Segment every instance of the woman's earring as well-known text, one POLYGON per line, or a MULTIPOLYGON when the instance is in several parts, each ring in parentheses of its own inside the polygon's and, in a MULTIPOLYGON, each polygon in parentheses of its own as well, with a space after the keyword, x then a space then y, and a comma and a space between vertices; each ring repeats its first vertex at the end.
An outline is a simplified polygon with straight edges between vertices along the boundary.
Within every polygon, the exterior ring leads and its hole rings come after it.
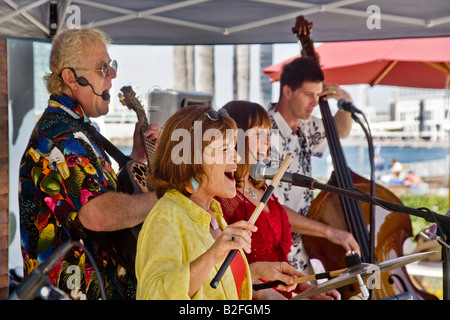
POLYGON ((190 193, 190 194, 194 194, 193 193, 198 191, 199 187, 199 183, 194 179, 196 178, 192 178, 190 182, 191 182, 191 186, 187 186, 185 187, 186 191, 190 193))
POLYGON ((193 178, 191 180, 191 184, 193 188, 193 192, 197 192, 199 188, 199 183, 195 180, 197 179, 193 178))

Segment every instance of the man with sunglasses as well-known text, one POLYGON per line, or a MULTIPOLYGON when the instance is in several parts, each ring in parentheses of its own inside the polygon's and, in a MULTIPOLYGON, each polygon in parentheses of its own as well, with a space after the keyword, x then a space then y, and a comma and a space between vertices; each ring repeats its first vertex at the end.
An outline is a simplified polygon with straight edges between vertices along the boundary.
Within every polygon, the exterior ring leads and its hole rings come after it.
MULTIPOLYGON (((80 242, 56 258, 58 262, 49 273, 50 284, 64 291, 71 299, 135 299, 136 281, 134 275, 121 266, 106 249, 92 238, 92 232, 107 232, 130 228, 142 223, 157 199, 154 193, 130 194, 118 192, 117 176, 91 119, 108 114, 110 98, 109 91, 116 76, 117 63, 108 56, 107 46, 110 42, 109 37, 98 29, 64 30, 54 39, 50 59, 50 73, 45 78, 50 97, 48 105, 33 131, 21 161, 20 172, 20 193, 19 197, 21 240, 25 276, 33 272, 37 267, 55 254, 58 248, 70 241, 80 242), (93 262, 86 251, 92 255, 93 262)), ((144 140, 141 133, 142 121, 135 126, 133 149, 130 158, 146 163, 144 140)), ((159 129, 156 125, 150 125, 144 136, 156 139, 159 129)))

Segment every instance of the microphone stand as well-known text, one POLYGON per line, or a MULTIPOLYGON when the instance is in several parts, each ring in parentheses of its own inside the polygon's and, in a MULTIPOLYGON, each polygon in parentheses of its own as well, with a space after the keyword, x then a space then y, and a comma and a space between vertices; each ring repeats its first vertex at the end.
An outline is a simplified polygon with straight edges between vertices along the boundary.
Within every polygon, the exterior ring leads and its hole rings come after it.
MULTIPOLYGON (((373 144, 373 140, 368 122, 365 116, 361 111, 361 113, 365 120, 367 124, 367 129, 363 124, 360 119, 355 113, 356 112, 351 112, 351 116, 355 122, 359 124, 364 132, 368 143, 368 147, 370 167, 370 194, 372 197, 375 196, 375 183, 374 160, 374 156, 373 152, 374 148, 373 144)), ((372 264, 376 262, 375 251, 375 206, 372 204, 370 208, 370 224, 369 228, 370 244, 370 261, 372 264)))
POLYGON ((86 254, 87 258, 91 261, 92 266, 98 279, 100 292, 102 299, 106 300, 103 282, 98 269, 92 255, 81 242, 73 241, 72 240, 62 244, 44 261, 35 269, 21 281, 14 291, 9 295, 8 300, 32 300, 39 296, 46 300, 52 299, 61 300, 69 300, 69 297, 62 291, 50 285, 48 278, 49 273, 66 253, 74 246, 78 246, 82 248, 86 254))
MULTIPOLYGON (((351 116, 354 121, 358 123, 364 132, 368 143, 369 158, 370 168, 370 194, 373 198, 375 195, 375 175, 374 168, 373 139, 370 128, 369 123, 366 118, 364 113, 359 110, 358 111, 363 117, 367 125, 367 129, 356 114, 356 111, 351 111, 351 116)), ((375 221, 376 223, 375 214, 375 205, 372 204, 370 207, 369 216, 370 223, 369 224, 369 257, 372 264, 376 263, 375 246, 375 221)), ((373 296, 372 295, 372 289, 370 289, 369 297, 373 296)))
POLYGON ((352 190, 339 188, 326 184, 321 183, 310 177, 298 174, 295 174, 295 185, 311 189, 318 189, 338 194, 343 196, 348 197, 382 207, 391 212, 404 213, 420 217, 431 223, 436 223, 437 227, 436 233, 442 240, 438 242, 442 245, 443 279, 443 300, 449 300, 450 284, 449 268, 450 244, 447 239, 450 239, 450 217, 438 214, 426 208, 422 208, 416 209, 370 196, 364 192, 355 188, 352 190))
MULTIPOLYGON (((430 222, 435 222, 438 226, 439 236, 444 240, 438 241, 442 248, 443 278, 443 300, 449 300, 450 290, 450 276, 449 272, 450 268, 450 252, 448 230, 445 233, 439 226, 439 221, 437 221, 436 216, 433 216, 434 212, 433 211, 430 217, 432 221, 425 219, 430 222)), ((371 197, 375 197, 375 181, 374 168, 373 139, 370 130, 369 124, 364 114, 358 110, 358 112, 363 116, 365 121, 367 124, 367 129, 353 110, 351 111, 351 115, 354 121, 360 125, 364 132, 368 143, 369 159, 371 169, 370 182, 370 193, 371 197)), ((370 238, 370 255, 371 263, 375 263, 375 211, 375 205, 373 202, 370 208, 370 228, 369 232, 370 238)), ((406 213, 414 215, 414 212, 406 212, 406 213)))

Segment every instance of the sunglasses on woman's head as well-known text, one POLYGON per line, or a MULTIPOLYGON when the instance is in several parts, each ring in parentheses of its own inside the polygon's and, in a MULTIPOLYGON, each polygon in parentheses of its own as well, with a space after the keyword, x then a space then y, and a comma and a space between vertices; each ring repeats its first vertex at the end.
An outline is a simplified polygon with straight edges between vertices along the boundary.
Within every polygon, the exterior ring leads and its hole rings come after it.
POLYGON ((223 114, 224 115, 229 116, 229 115, 226 109, 224 109, 222 108, 217 111, 213 109, 208 110, 202 114, 199 118, 193 122, 195 123, 195 121, 202 121, 205 116, 211 120, 212 121, 218 121, 219 119, 219 114, 223 114))

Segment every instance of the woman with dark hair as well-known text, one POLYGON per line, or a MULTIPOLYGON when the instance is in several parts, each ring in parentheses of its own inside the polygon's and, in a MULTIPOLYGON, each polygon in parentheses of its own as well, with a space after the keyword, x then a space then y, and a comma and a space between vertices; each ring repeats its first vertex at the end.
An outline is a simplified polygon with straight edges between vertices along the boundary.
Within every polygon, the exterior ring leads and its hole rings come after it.
MULTIPOLYGON (((234 174, 237 187, 236 197, 230 198, 216 198, 221 204, 225 220, 231 224, 237 221, 249 219, 264 193, 267 186, 264 180, 256 180, 251 177, 249 171, 250 165, 259 161, 263 161, 268 157, 270 142, 271 121, 266 110, 260 104, 244 101, 231 101, 223 107, 236 122, 238 127, 238 146, 245 146, 240 153, 241 159, 234 174)), ((292 238, 291 225, 285 209, 272 194, 255 224, 259 230, 252 234, 252 251, 245 254, 250 264, 259 261, 284 262, 288 263, 288 254, 291 248, 292 238)), ((284 291, 265 290, 265 298, 278 299, 291 298, 293 293, 284 291)), ((326 293, 312 297, 311 299, 339 299, 340 295, 335 289, 326 293)), ((299 284, 294 291, 300 292, 311 286, 308 284, 299 284)))

